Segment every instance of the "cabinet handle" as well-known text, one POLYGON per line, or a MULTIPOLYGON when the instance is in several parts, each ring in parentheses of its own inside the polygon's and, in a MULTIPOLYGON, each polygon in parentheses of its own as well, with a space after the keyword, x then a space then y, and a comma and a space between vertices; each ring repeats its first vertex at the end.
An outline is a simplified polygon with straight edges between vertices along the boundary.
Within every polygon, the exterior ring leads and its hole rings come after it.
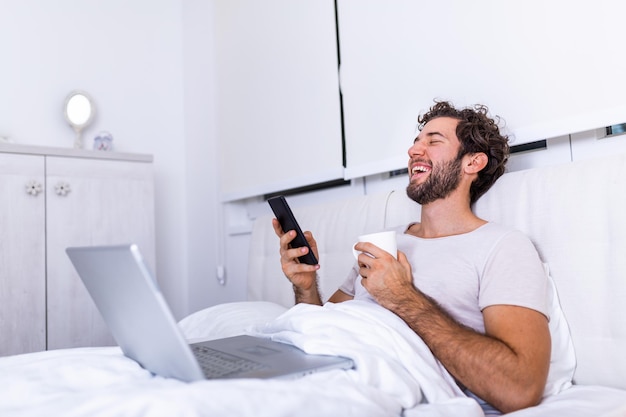
POLYGON ((30 180, 32 181, 28 181, 25 187, 26 191, 26 193, 32 196, 36 196, 43 191, 43 187, 41 183, 36 180, 30 180))
POLYGON ((65 182, 60 181, 62 182, 58 182, 55 186, 55 193, 59 196, 65 196, 71 191, 70 184, 65 182))

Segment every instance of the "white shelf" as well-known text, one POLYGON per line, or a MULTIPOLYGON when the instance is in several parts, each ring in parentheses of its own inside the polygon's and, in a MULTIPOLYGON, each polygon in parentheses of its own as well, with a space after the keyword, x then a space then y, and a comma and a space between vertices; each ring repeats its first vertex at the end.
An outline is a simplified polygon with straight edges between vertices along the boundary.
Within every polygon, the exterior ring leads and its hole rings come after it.
POLYGON ((126 153, 111 151, 102 151, 88 150, 69 148, 51 147, 5 143, 0 143, 0 152, 6 153, 36 155, 57 156, 79 158, 104 159, 109 160, 144 162, 153 162, 153 155, 145 154, 126 153))

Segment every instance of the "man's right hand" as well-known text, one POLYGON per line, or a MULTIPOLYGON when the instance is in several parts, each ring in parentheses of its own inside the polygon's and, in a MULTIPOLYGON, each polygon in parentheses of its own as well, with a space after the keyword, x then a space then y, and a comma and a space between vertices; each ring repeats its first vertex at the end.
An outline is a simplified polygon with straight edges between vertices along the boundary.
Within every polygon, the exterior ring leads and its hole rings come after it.
MULTIPOLYGON (((302 302, 321 305, 322 304, 317 285, 316 273, 320 265, 310 265, 299 262, 298 257, 305 255, 308 251, 307 247, 293 248, 289 246, 296 235, 294 230, 284 232, 277 219, 272 219, 272 223, 274 230, 280 241, 280 259, 282 271, 293 285, 297 304, 302 302)), ((307 230, 304 235, 315 256, 319 259, 316 242, 311 233, 307 230)))

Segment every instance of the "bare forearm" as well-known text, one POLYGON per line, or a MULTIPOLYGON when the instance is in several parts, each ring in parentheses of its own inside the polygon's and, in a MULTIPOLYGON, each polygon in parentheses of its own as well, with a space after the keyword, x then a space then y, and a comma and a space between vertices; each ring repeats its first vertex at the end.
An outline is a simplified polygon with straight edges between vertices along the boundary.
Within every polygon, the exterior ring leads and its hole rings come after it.
POLYGON ((425 342, 433 353, 456 379, 470 390, 502 411, 507 412, 533 405, 541 399, 543 384, 537 382, 537 376, 526 367, 522 357, 503 341, 480 333, 460 324, 451 317, 434 301, 418 292, 389 308, 405 321, 425 342))
POLYGON ((318 305, 322 305, 322 303, 319 289, 317 283, 316 279, 315 282, 310 288, 303 288, 293 285, 295 300, 295 304, 304 303, 318 305))

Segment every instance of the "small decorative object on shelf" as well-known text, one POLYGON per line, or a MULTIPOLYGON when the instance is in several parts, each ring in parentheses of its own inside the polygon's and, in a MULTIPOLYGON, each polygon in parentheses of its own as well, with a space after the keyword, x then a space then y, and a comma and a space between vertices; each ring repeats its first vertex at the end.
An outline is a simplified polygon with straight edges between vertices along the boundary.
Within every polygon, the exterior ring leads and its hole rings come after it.
POLYGON ((35 180, 32 180, 26 183, 26 193, 33 196, 37 196, 40 192, 42 192, 43 188, 41 183, 35 180))
POLYGON ((104 131, 99 133, 94 139, 93 149, 96 150, 107 151, 111 151, 113 146, 113 139, 112 135, 108 132, 104 131))

